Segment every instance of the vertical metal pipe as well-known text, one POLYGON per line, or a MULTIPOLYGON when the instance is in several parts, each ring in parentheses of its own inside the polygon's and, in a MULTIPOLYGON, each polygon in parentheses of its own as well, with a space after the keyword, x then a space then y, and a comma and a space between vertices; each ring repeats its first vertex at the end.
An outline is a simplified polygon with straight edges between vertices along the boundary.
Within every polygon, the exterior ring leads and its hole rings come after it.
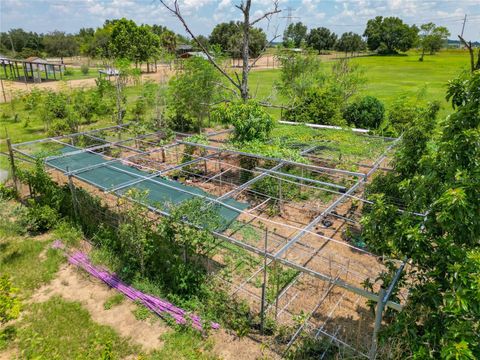
POLYGON ((69 168, 67 165, 66 170, 68 174, 68 183, 71 194, 73 207, 74 212, 75 220, 78 220, 79 216, 78 211, 76 198, 75 191, 75 186, 73 182, 72 176, 69 172, 69 168))
POLYGON ((10 138, 7 138, 6 140, 8 148, 10 164, 12 173, 12 177, 17 194, 19 190, 17 180, 15 164, 14 160, 13 149, 12 147, 10 138))
POLYGON ((279 281, 279 275, 278 262, 276 261, 274 262, 275 278, 275 287, 276 285, 275 294, 276 298, 275 299, 275 319, 277 319, 278 313, 278 309, 279 297, 278 295, 280 290, 279 289, 280 286, 279 281))
POLYGON ((261 334, 264 335, 265 312, 265 295, 267 276, 267 260, 268 238, 268 229, 265 229, 264 244, 264 261, 263 282, 262 286, 261 303, 261 334))
POLYGON ((385 308, 385 304, 384 300, 386 293, 385 289, 381 288, 379 294, 379 300, 376 307, 375 314, 375 320, 373 334, 372 339, 372 343, 369 354, 369 359, 372 360, 376 359, 378 344, 378 333, 380 329, 382 321, 384 308, 385 308))

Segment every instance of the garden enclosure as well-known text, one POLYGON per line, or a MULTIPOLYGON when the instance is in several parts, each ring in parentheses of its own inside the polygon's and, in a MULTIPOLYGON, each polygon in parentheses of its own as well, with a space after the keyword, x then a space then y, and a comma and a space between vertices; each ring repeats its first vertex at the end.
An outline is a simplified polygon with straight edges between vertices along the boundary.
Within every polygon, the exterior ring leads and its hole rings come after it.
MULTIPOLYGON (((376 349, 376 334, 381 324, 384 309, 401 310, 401 303, 389 300, 399 276, 389 284, 375 283, 372 290, 365 288, 364 283, 376 280, 385 269, 384 259, 369 252, 358 237, 362 207, 369 202, 362 197, 365 184, 376 171, 388 171, 388 155, 397 140, 360 134, 348 134, 372 151, 367 152, 350 151, 345 143, 340 154, 335 153, 335 139, 342 130, 311 129, 317 133, 305 137, 296 126, 283 125, 277 135, 284 147, 298 152, 302 158, 294 160, 238 150, 228 140, 230 129, 205 134, 209 143, 193 143, 188 134, 176 133, 171 141, 164 132, 141 132, 132 123, 96 130, 11 145, 11 158, 29 160, 42 158, 59 182, 69 182, 73 193, 78 186, 98 195, 113 208, 120 198, 142 203, 154 214, 169 216, 169 205, 193 198, 201 198, 207 206, 215 207, 222 221, 221 226, 211 232, 219 240, 211 254, 209 270, 225 283, 232 295, 247 300, 253 313, 272 318, 292 330, 282 339, 272 339, 270 345, 278 352, 285 353, 302 333, 325 339, 324 356, 334 347, 339 351, 361 357, 374 358, 376 349), (140 200, 132 195, 132 188, 145 192, 146 196, 140 200), (368 299, 376 304, 376 313, 372 313, 366 303, 368 299)), ((397 275, 404 269, 405 262, 392 260, 398 269, 397 275)), ((406 296, 406 290, 402 289, 399 296, 406 296)))

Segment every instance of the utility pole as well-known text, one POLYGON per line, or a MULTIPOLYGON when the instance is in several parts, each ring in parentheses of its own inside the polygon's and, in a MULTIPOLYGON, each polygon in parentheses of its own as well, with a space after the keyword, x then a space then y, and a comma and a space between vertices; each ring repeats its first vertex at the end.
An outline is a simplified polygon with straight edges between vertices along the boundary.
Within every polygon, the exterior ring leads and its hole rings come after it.
POLYGON ((12 51, 14 58, 16 54, 12 38, 10 32, 8 36, 9 36, 9 37, 12 50, 12 51))
POLYGON ((462 27, 461 36, 463 37, 465 26, 467 18, 467 14, 465 14, 463 23, 462 27))
POLYGON ((298 19, 301 17, 293 16, 293 12, 297 9, 294 9, 290 7, 289 7, 285 9, 287 11, 287 15, 280 18, 286 19, 286 25, 285 29, 288 29, 289 25, 291 24, 293 19, 298 19))

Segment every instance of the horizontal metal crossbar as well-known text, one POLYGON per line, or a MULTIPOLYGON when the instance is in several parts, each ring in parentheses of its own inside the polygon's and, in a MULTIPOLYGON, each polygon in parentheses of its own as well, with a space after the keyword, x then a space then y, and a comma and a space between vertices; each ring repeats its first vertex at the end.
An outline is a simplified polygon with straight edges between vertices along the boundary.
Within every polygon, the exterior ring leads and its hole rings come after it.
POLYGON ((291 246, 299 240, 309 232, 332 211, 346 198, 358 188, 362 183, 363 185, 363 180, 359 180, 344 194, 343 194, 331 204, 318 216, 313 220, 301 231, 285 244, 284 247, 279 250, 275 255, 276 258, 280 257, 284 252, 288 250, 291 246))
POLYGON ((345 186, 340 185, 328 182, 325 182, 313 179, 303 177, 287 173, 286 173, 275 171, 271 169, 266 169, 257 167, 258 170, 264 172, 268 174, 272 174, 280 176, 282 176, 294 179, 313 183, 332 187, 339 189, 343 191, 347 191, 346 190, 345 186))
POLYGON ((182 141, 177 141, 180 143, 185 145, 196 146, 201 147, 205 149, 225 152, 228 153, 247 156, 260 159, 274 161, 290 165, 307 168, 313 169, 317 171, 332 173, 337 173, 350 176, 354 176, 364 178, 365 174, 364 173, 348 171, 349 170, 338 169, 318 166, 287 160, 278 158, 268 157, 252 153, 245 152, 224 148, 201 144, 182 141))

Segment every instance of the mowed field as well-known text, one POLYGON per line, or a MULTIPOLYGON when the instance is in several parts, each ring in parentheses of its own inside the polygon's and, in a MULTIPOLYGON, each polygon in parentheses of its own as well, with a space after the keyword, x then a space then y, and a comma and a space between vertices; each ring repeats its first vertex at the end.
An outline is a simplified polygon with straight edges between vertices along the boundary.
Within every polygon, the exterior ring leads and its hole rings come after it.
MULTIPOLYGON (((438 100, 442 102, 441 116, 447 115, 450 110, 445 100, 445 94, 447 82, 469 68, 469 56, 466 50, 446 50, 434 55, 426 55, 423 62, 418 61, 419 53, 412 51, 406 55, 392 56, 367 56, 355 58, 350 60, 360 65, 364 72, 366 79, 365 87, 359 95, 372 95, 384 102, 387 109, 392 102, 402 96, 418 99, 422 101, 438 100)), ((280 70, 259 70, 251 73, 251 92, 264 100, 270 96, 274 82, 279 78, 280 70)), ((323 63, 326 72, 330 71, 334 59, 323 63)), ((277 96, 273 102, 280 105, 284 100, 277 96)))

